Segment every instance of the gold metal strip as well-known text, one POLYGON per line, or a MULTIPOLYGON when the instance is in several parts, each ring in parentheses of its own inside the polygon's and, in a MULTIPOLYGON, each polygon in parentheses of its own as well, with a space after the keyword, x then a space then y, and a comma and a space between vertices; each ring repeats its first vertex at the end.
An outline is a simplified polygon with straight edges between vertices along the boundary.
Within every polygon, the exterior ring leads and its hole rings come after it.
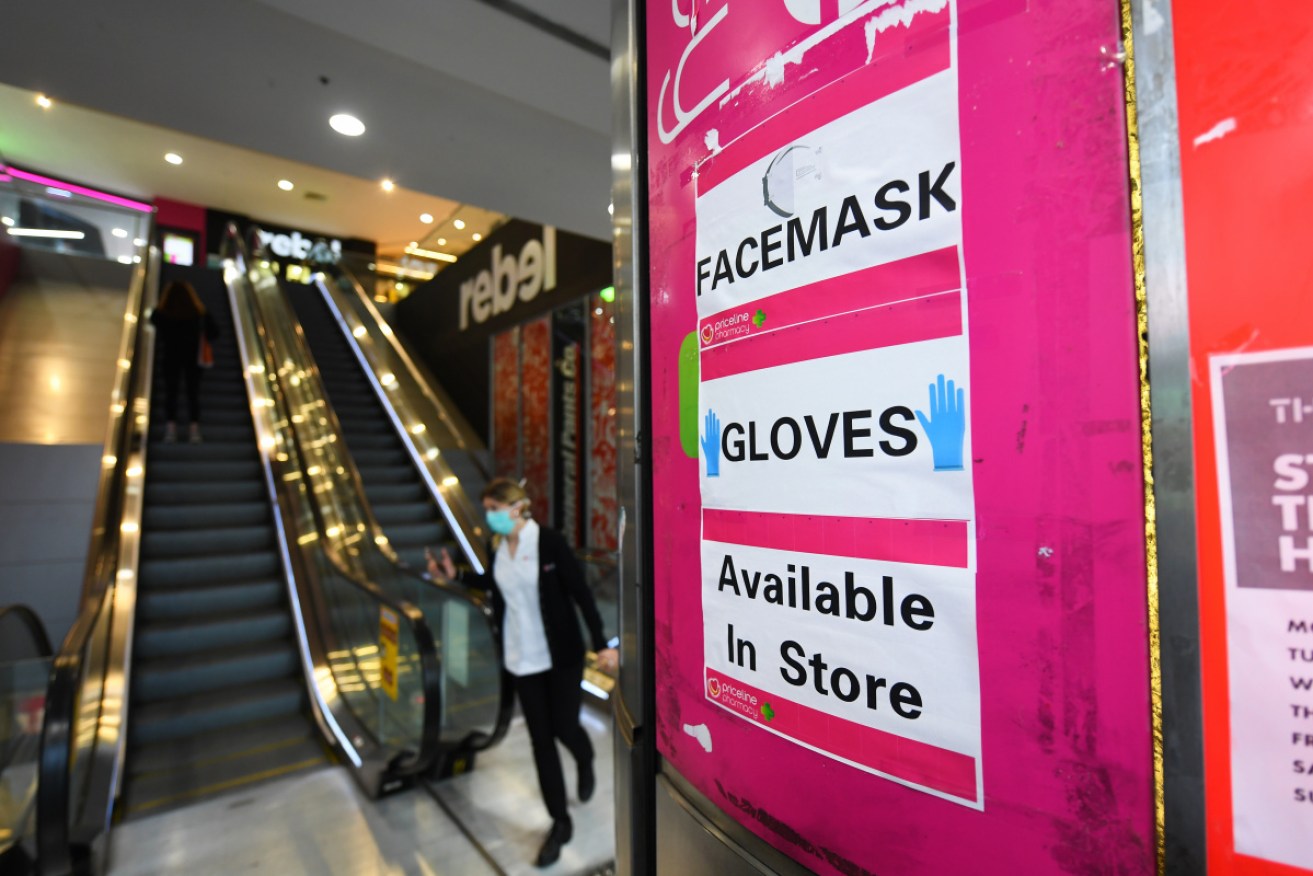
POLYGON ((1120 0, 1121 36, 1124 49, 1124 74, 1133 254, 1133 268, 1138 344, 1145 518, 1145 548, 1149 642, 1156 871, 1161 876, 1166 873, 1163 702, 1161 653, 1161 635, 1152 438, 1152 419, 1148 363, 1148 323, 1143 206, 1133 39, 1133 21, 1131 0, 1120 0))

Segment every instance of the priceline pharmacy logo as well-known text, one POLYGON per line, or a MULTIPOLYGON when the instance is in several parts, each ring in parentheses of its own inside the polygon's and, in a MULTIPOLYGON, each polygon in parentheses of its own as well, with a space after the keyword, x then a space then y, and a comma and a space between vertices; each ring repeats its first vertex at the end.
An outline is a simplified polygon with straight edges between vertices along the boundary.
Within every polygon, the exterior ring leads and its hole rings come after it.
POLYGON ((966 416, 965 389, 955 386, 955 381, 940 374, 929 386, 927 410, 915 410, 903 405, 890 406, 877 414, 874 410, 850 410, 798 417, 786 414, 771 421, 753 419, 723 423, 712 409, 707 409, 700 438, 707 478, 719 477, 722 462, 732 464, 782 461, 811 457, 819 460, 860 458, 882 456, 897 458, 913 455, 924 439, 930 443, 935 471, 963 471, 966 416), (912 427, 913 421, 920 424, 921 432, 912 427))

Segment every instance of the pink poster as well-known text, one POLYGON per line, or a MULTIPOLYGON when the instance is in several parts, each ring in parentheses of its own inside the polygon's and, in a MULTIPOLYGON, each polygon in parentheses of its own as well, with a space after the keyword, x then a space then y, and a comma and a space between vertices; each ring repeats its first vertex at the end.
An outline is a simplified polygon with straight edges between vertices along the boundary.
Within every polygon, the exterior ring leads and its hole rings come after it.
POLYGON ((1118 3, 1090 0, 1044 6, 941 0, 677 2, 647 6, 647 97, 650 218, 658 748, 668 763, 734 819, 810 868, 824 873, 1152 873, 1154 818, 1139 382, 1118 3))
POLYGON ((617 515, 618 510, 616 457, 617 453, 616 404, 616 349, 614 305, 606 302, 597 302, 589 318, 589 368, 590 408, 588 475, 588 545, 599 549, 613 551, 618 548, 617 515))
POLYGON ((522 347, 522 364, 519 388, 522 408, 521 426, 523 449, 521 473, 525 480, 525 488, 535 507, 535 514, 551 525, 559 525, 551 517, 551 465, 550 386, 552 365, 551 354, 551 318, 549 314, 524 324, 520 328, 522 347))
POLYGON ((492 445, 495 468, 499 474, 511 475, 519 471, 520 410, 519 375, 520 354, 519 345, 520 328, 515 327, 495 335, 492 341, 492 445))

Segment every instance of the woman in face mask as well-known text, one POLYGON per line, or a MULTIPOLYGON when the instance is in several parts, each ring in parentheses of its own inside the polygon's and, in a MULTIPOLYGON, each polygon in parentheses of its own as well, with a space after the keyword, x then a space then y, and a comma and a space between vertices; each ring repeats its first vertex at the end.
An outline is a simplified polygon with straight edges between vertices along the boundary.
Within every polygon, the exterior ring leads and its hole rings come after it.
MULTIPOLYGON (((531 739, 541 791, 553 823, 535 862, 542 868, 554 863, 572 834, 562 767, 555 740, 559 739, 572 754, 577 764, 579 800, 588 802, 595 788, 592 745, 580 722, 581 682, 585 651, 574 607, 582 611, 601 669, 613 672, 618 662, 617 650, 606 647, 600 616, 578 560, 560 532, 538 525, 529 515, 530 501, 521 484, 504 477, 490 481, 482 496, 487 525, 497 536, 489 571, 478 581, 468 582, 492 591, 495 612, 501 622, 504 663, 513 680, 531 739)), ((430 556, 430 574, 456 577, 451 558, 444 549, 440 560, 430 556)))

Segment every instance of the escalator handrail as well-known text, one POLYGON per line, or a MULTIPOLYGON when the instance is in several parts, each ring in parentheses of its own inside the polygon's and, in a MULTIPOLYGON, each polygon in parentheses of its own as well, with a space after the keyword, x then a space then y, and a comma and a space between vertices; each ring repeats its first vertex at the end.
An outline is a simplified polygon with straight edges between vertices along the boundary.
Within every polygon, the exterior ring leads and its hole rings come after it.
POLYGON ((37 653, 33 656, 37 658, 48 658, 53 656, 53 650, 45 627, 37 614, 28 606, 21 604, 14 604, 0 607, 0 621, 11 615, 18 619, 24 626, 28 632, 37 653))
MULTIPOLYGON (((389 547, 381 552, 395 564, 399 573, 423 581, 426 586, 432 587, 466 603, 482 615, 488 625, 497 653, 498 666, 503 666, 500 627, 489 594, 452 582, 420 576, 400 561, 389 547)), ((496 719, 490 734, 474 730, 456 746, 463 750, 475 752, 485 750, 499 743, 508 732, 514 709, 513 691, 504 677, 500 681, 500 695, 496 719)), ((360 500, 371 536, 367 541, 381 549, 376 538, 382 531, 365 496, 363 482, 355 465, 349 454, 344 454, 347 476, 360 500)), ((227 232, 228 238, 243 256, 246 265, 252 264, 249 246, 261 247, 259 227, 251 226, 244 241, 235 225, 231 223, 227 232)), ((299 325, 296 333, 297 355, 301 361, 311 363, 310 373, 316 384, 318 397, 327 398, 318 369, 299 325)), ((388 597, 374 582, 360 579, 346 572, 342 564, 330 553, 335 566, 351 583, 384 597, 388 597)), ((332 406, 326 404, 321 413, 329 422, 329 430, 334 434, 343 434, 341 425, 332 406)), ((313 509, 320 528, 324 526, 317 504, 313 509)), ((276 351, 266 349, 273 362, 278 360, 276 351)), ((299 432, 293 426, 293 435, 300 448, 299 432)), ((419 619, 423 621, 422 611, 415 607, 419 619)), ((438 699, 428 700, 426 692, 426 706, 438 699)), ((276 369, 272 372, 282 385, 276 369)), ((433 679, 439 678, 440 672, 434 674, 433 679)))
MULTIPOLYGON (((429 494, 438 507, 449 528, 456 534, 465 558, 480 574, 487 567, 488 559, 482 543, 482 533, 474 522, 477 516, 467 492, 442 457, 426 461, 415 442, 413 435, 407 432, 394 402, 382 388, 373 371, 373 367, 346 325, 345 320, 328 284, 320 283, 319 289, 336 322, 343 330, 346 341, 354 353, 375 393, 397 432, 397 437, 421 476, 429 494), (447 482, 455 480, 456 508, 443 494, 438 484, 447 482), (437 468, 436 472, 430 471, 430 466, 437 468)), ((451 430, 452 426, 450 419, 439 404, 434 408, 451 430)), ((436 404, 428 386, 420 386, 421 390, 431 404, 436 404)), ((374 312, 372 317, 381 321, 381 316, 374 312)), ((390 329, 387 336, 394 337, 390 329)))
MULTIPOLYGON (((476 451, 483 448, 468 423, 461 418, 451 416, 449 410, 455 406, 450 400, 439 398, 434 389, 436 381, 426 367, 411 356, 395 331, 383 332, 397 357, 404 363, 412 379, 439 413, 461 449, 471 454, 471 458, 486 480, 491 480, 494 474, 486 467, 476 451)), ((358 299, 377 324, 382 325, 386 323, 357 277, 347 266, 338 264, 337 269, 351 284, 358 299)))
MULTIPOLYGON (((142 353, 149 339, 143 315, 148 278, 157 266, 158 250, 151 245, 149 255, 134 268, 125 309, 125 326, 120 342, 117 374, 111 392, 111 415, 104 446, 79 613, 53 659, 47 688, 38 759, 37 824, 37 857, 40 876, 88 872, 87 850, 70 826, 73 756, 77 722, 86 718, 78 713, 85 668, 84 657, 93 633, 115 590, 121 534, 119 525, 127 492, 128 464, 140 399, 149 399, 151 357, 142 353)), ((156 225, 152 215, 147 240, 154 240, 156 225)), ((105 800, 105 815, 113 800, 105 800)))
MULTIPOLYGON (((421 610, 411 602, 388 594, 375 582, 357 575, 331 550, 322 547, 323 541, 318 542, 339 575, 356 589, 380 605, 392 610, 410 628, 420 659, 420 671, 424 696, 424 708, 418 750, 408 757, 404 754, 388 763, 393 774, 401 776, 415 775, 428 769, 437 759, 441 750, 441 665, 437 651, 437 642, 421 610)), ((250 283, 248 272, 252 263, 247 246, 235 224, 230 223, 225 236, 225 257, 233 250, 242 261, 244 282, 250 283)), ((266 316, 253 294, 247 301, 255 311, 267 362, 279 362, 279 355, 265 327, 266 316)), ((322 533, 329 527, 317 502, 309 502, 317 530, 322 533)), ((288 426, 299 453, 304 454, 301 431, 288 416, 288 426)), ((288 398, 277 368, 265 371, 277 386, 278 396, 288 398)), ((270 456, 269 464, 280 471, 283 464, 270 456)), ((258 240, 258 228, 252 227, 249 232, 251 240, 258 240)), ((283 477, 275 477, 275 483, 281 485, 287 483, 283 477)), ((329 429, 341 429, 334 418, 329 429)), ((354 488, 360 489, 357 474, 354 488)), ((322 385, 317 389, 322 397, 322 385)), ((314 574, 308 565, 307 573, 314 574)), ((304 348, 296 353, 304 355, 304 348)))

